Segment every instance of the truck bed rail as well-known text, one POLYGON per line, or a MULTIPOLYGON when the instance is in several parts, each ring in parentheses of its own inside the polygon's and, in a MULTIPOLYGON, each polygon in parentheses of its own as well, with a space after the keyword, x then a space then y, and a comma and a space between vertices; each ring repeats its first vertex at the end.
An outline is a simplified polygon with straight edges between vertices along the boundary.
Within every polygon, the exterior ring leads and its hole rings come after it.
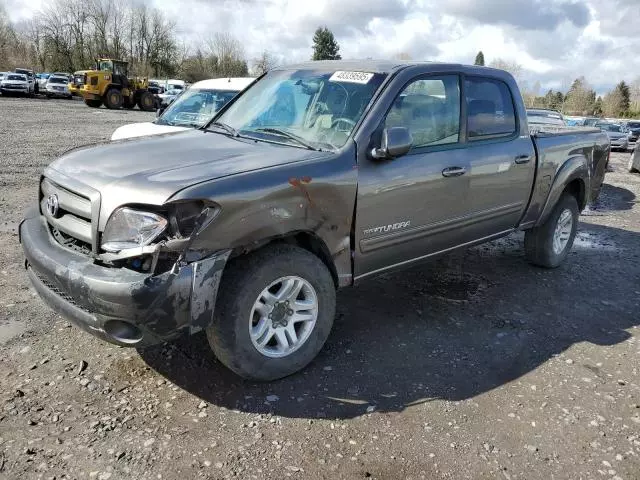
POLYGON ((543 125, 536 125, 534 126, 530 125, 529 130, 530 136, 538 138, 571 135, 578 133, 597 133, 601 131, 600 129, 592 127, 578 126, 565 126, 543 125))

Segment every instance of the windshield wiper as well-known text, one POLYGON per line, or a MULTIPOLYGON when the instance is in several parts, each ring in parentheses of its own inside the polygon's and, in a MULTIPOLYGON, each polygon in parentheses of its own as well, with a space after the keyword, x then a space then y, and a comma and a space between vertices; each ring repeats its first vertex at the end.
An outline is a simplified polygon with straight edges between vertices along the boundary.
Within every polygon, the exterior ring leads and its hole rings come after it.
POLYGON ((221 122, 215 121, 210 124, 207 128, 213 127, 217 127, 222 129, 226 131, 229 134, 234 137, 238 137, 238 131, 229 125, 226 124, 221 122))
POLYGON ((312 146, 306 140, 301 137, 286 131, 280 129, 269 127, 262 128, 258 128, 253 131, 275 134, 289 139, 294 141, 300 145, 310 150, 319 151, 319 149, 312 146))

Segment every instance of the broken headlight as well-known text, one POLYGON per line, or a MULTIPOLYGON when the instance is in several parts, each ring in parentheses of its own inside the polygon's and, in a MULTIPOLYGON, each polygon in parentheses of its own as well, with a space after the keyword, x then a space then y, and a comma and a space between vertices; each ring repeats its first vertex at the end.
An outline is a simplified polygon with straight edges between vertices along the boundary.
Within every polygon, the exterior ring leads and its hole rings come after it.
POLYGON ((219 212, 219 207, 215 204, 198 201, 192 202, 178 202, 170 205, 168 216, 171 226, 171 231, 180 238, 188 238, 193 234, 195 229, 201 229, 206 227, 216 217, 219 212))
POLYGON ((123 250, 144 246, 149 244, 163 232, 167 227, 167 219, 155 213, 134 210, 130 208, 118 208, 111 216, 106 225, 102 238, 102 248, 108 252, 119 252, 123 250))

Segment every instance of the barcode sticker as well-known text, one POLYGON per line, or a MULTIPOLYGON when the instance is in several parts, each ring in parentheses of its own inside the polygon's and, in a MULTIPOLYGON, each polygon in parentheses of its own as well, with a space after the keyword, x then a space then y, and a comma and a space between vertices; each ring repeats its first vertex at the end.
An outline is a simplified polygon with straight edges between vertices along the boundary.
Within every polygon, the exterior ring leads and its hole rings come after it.
POLYGON ((329 81, 340 82, 356 83, 361 84, 366 84, 370 81, 373 76, 373 73, 361 72, 337 71, 330 77, 329 81))

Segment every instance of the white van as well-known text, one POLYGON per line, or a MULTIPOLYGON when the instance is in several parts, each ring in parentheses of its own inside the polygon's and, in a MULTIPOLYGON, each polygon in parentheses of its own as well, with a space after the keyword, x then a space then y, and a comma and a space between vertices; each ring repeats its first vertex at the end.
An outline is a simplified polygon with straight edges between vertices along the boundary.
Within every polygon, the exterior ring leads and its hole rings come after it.
POLYGON ((253 77, 241 77, 239 78, 223 78, 201 81, 193 84, 189 89, 185 90, 152 122, 137 123, 125 125, 117 129, 112 135, 111 140, 118 140, 187 130, 191 128, 200 128, 213 118, 216 112, 230 100, 254 81, 253 77))

